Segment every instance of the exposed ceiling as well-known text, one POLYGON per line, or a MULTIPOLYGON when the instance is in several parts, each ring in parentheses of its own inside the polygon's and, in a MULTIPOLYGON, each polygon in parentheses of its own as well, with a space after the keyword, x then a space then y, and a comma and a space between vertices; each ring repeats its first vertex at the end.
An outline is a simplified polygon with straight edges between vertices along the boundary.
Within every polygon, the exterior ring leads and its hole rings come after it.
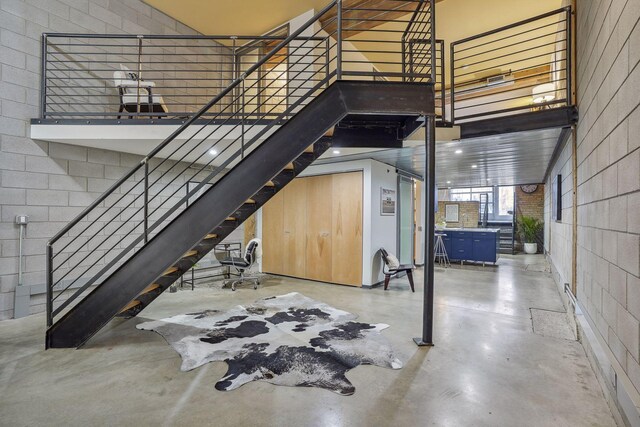
POLYGON ((143 0, 148 4, 204 34, 211 35, 261 35, 281 25, 311 9, 319 10, 328 4, 329 0, 244 0, 240 1, 222 0, 209 1, 197 0, 143 0))
MULTIPOLYGON (((507 185, 542 182, 560 134, 560 129, 536 131, 451 142, 439 142, 437 148, 437 182, 439 187, 454 186, 507 185), (463 149, 463 154, 455 154, 456 149, 463 149)), ((210 1, 194 0, 144 0, 145 2, 204 34, 213 35, 261 35, 312 9, 319 10, 327 4, 329 0, 244 0, 240 2, 225 0, 210 1)), ((454 0, 438 0, 436 28, 437 37, 448 43, 535 16, 562 7, 563 0, 454 0)), ((420 144, 414 147, 352 154, 345 149, 339 159, 332 157, 319 162, 329 162, 371 158, 421 176, 424 169, 424 146, 420 144)), ((445 64, 449 63, 448 57, 449 49, 445 47, 445 64)), ((378 58, 368 58, 375 62, 378 58)))
MULTIPOLYGON (((439 188, 496 185, 509 185, 535 183, 543 183, 547 166, 550 161, 562 130, 558 129, 546 129, 446 142, 438 142, 436 147, 436 183, 439 188), (455 152, 462 149, 461 153, 455 152)), ((425 166, 425 147, 423 142, 418 145, 397 149, 390 149, 335 156, 330 153, 317 160, 316 164, 331 163, 364 159, 373 159, 420 177, 423 175, 425 166)))
MULTIPOLYGON (((222 0, 209 1, 199 0, 143 0, 148 4, 204 34, 211 35, 261 35, 279 26, 311 9, 319 10, 328 4, 330 0, 244 0, 240 1, 222 0)), ((438 0, 436 11, 437 22, 436 31, 438 37, 449 42, 537 15, 561 7, 562 0, 485 0, 438 0)))

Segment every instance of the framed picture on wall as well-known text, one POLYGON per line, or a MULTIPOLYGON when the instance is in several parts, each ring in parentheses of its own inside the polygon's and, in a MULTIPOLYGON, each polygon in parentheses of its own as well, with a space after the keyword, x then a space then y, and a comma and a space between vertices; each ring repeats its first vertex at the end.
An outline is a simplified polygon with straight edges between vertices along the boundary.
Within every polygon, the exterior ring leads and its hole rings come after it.
POLYGON ((553 180, 552 184, 551 205, 551 209, 552 219, 558 222, 562 220, 562 175, 558 174, 553 180))
POLYGON ((448 222, 459 222, 459 204, 446 204, 445 207, 445 221, 448 222))
POLYGON ((381 215, 386 216, 391 216, 395 215, 396 211, 396 190, 384 188, 381 187, 381 215))

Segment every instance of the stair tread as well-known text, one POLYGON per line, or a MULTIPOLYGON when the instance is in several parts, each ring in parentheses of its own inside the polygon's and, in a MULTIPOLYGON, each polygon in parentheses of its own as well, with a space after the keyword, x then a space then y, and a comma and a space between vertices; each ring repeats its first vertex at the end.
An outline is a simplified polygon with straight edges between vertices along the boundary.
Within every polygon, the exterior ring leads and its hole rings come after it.
POLYGON ((274 181, 269 181, 263 186, 268 187, 273 187, 276 185, 272 182, 274 181))
POLYGON ((138 300, 132 300, 132 301, 128 303, 125 307, 120 310, 119 313, 122 313, 127 311, 142 303, 138 300))
POLYGON ((205 240, 216 238, 219 236, 216 234, 207 234, 204 239, 205 240))
POLYGON ((198 251, 196 250, 192 250, 185 253, 182 258, 187 258, 198 254, 198 251))
POLYGON ((178 269, 177 267, 172 267, 168 269, 161 275, 164 276, 165 276, 173 273, 179 270, 178 269))
POLYGON ((161 286, 159 284, 153 283, 145 288, 139 295, 143 295, 153 291, 161 286))

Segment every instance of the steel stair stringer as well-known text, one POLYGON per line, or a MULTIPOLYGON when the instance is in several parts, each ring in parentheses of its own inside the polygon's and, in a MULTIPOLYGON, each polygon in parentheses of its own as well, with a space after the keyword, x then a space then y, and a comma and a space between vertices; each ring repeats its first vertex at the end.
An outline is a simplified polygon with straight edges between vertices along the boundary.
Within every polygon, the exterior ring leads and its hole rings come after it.
MULTIPOLYGON (((192 266, 206 252, 196 250, 217 228, 221 231, 216 238, 221 238, 247 218, 228 219, 246 207, 247 201, 260 192, 269 181, 274 180, 273 195, 310 163, 308 156, 304 162, 305 150, 312 144, 322 139, 311 155, 316 159, 329 145, 328 137, 321 138, 349 114, 392 114, 421 116, 434 114, 432 84, 420 83, 336 81, 290 119, 224 176, 90 293, 48 329, 46 335, 46 348, 65 348, 81 346, 121 311, 133 316, 138 312, 192 266), (137 309, 130 304, 147 290, 148 298, 137 309), (287 167, 293 162, 293 170, 287 167)), ((262 205, 269 197, 263 193, 257 198, 262 205)), ((258 203, 252 209, 257 209, 258 203)))

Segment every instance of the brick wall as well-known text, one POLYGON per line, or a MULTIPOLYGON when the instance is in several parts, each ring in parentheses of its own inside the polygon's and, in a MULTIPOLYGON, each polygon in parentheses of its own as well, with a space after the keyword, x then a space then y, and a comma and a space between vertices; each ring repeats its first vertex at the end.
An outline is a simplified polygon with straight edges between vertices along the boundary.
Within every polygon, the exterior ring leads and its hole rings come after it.
POLYGON ((517 216, 530 216, 544 221, 544 209, 545 185, 539 185, 535 192, 529 194, 522 191, 519 186, 516 186, 515 195, 516 212, 517 216))
MULTIPOLYGON (((515 210, 516 218, 524 216, 534 217, 544 222, 545 190, 545 185, 539 185, 535 192, 531 193, 526 193, 521 190, 519 185, 515 187, 515 210)), ((540 233, 538 245, 538 251, 542 252, 543 248, 544 234, 540 233)), ((521 245, 523 244, 520 234, 516 232, 516 241, 521 245)))
MULTIPOLYGON (((16 213, 30 216, 24 247, 25 261, 24 285, 45 283, 45 245, 47 240, 125 172, 140 161, 139 156, 67 145, 30 140, 29 135, 29 120, 39 115, 40 59, 40 36, 44 32, 163 34, 197 34, 194 30, 167 16, 138 0, 1 0, 0 5, 0 320, 13 317, 14 291, 18 278, 18 227, 13 223, 16 213)), ((31 312, 43 311, 44 297, 38 297, 31 300, 31 312)), ((242 240, 242 231, 236 237, 242 240)))
POLYGON ((477 227, 479 222, 479 202, 458 202, 438 201, 438 211, 435 220, 437 224, 445 220, 446 205, 451 204, 455 204, 459 205, 459 222, 447 222, 447 227, 477 227))

